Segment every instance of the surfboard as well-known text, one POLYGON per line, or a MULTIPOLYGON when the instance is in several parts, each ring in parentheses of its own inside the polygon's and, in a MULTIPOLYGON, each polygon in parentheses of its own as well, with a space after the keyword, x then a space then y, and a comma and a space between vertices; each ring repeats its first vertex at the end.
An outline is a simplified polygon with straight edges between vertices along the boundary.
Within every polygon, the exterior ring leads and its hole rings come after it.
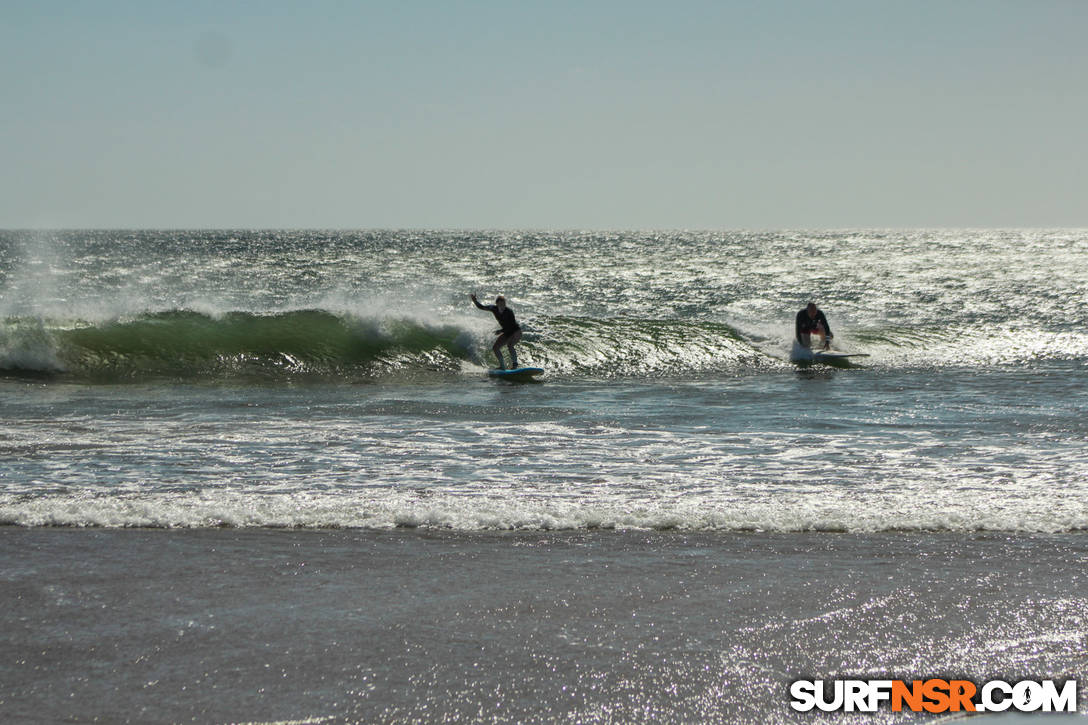
POLYGON ((849 353, 833 351, 817 351, 813 353, 813 358, 816 360, 826 359, 830 360, 834 360, 859 357, 868 357, 871 355, 864 353, 849 353))
POLYGON ((489 376, 503 379, 518 380, 531 380, 545 372, 542 368, 530 367, 522 367, 513 369, 491 369, 487 371, 489 376))
POLYGON ((854 358, 862 358, 870 356, 864 353, 848 353, 833 351, 814 351, 810 359, 811 363, 817 363, 835 367, 852 367, 854 358))
POLYGON ((791 361, 802 366, 818 363, 838 367, 851 367, 853 358, 862 358, 871 356, 866 353, 853 353, 829 350, 814 350, 803 347, 795 341, 790 357, 791 361))

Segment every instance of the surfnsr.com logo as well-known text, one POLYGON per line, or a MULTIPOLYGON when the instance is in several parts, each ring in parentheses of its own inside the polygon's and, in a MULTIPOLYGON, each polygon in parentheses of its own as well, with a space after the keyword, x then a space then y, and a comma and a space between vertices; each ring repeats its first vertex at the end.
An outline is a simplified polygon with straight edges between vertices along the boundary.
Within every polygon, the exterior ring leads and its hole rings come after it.
POLYGON ((1077 712, 1077 682, 1069 679, 1059 686, 1054 680, 1008 682, 997 680, 988 681, 980 686, 969 680, 949 680, 932 678, 907 682, 902 680, 797 680, 790 685, 791 706, 795 711, 806 712, 816 709, 823 711, 874 712, 887 705, 893 713, 905 710, 933 713, 956 712, 999 712, 1009 710, 1024 712, 1077 712))

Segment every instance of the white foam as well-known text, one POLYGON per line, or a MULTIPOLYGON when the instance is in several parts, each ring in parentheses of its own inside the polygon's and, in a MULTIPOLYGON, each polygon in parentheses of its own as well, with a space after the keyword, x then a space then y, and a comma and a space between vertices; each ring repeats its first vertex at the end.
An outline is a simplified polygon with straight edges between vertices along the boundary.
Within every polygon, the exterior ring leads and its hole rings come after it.
POLYGON ((767 495, 758 500, 698 500, 683 503, 670 499, 639 501, 620 497, 585 502, 527 498, 391 492, 324 494, 301 493, 270 495, 235 492, 100 496, 47 495, 33 498, 0 496, 0 524, 24 526, 198 528, 230 527, 251 528, 347 528, 380 529, 415 527, 472 531, 495 530, 581 530, 585 529, 790 532, 973 531, 1053 533, 1088 530, 1088 504, 1079 496, 1058 500, 1042 495, 1026 501, 962 495, 939 499, 898 495, 885 496, 767 495))
POLYGON ((22 370, 44 372, 59 372, 66 368, 58 357, 56 342, 41 320, 37 319, 0 321, 0 370, 22 370))

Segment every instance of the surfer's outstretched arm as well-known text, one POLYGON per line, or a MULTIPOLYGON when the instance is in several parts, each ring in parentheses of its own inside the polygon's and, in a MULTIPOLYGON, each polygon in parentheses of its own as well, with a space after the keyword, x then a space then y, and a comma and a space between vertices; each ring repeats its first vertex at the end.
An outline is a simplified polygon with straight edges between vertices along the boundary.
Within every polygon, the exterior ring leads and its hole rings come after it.
POLYGON ((470 298, 474 304, 478 309, 485 310, 493 312, 495 311, 495 305, 484 305, 479 302, 474 292, 470 296, 470 298))

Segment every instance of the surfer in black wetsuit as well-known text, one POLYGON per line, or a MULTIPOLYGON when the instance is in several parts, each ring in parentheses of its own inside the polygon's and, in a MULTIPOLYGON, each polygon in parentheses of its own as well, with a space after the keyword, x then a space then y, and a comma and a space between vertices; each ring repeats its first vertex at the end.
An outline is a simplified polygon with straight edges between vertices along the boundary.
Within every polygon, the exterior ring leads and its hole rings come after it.
POLYGON ((796 338, 798 343, 804 347, 811 349, 811 335, 816 334, 824 338, 823 349, 828 350, 833 336, 826 318, 823 312, 819 310, 814 302, 809 302, 805 308, 799 311, 796 317, 796 338))
POLYGON ((480 309, 492 312, 502 328, 495 332, 498 336, 493 346, 493 351, 498 359, 500 369, 506 369, 501 351, 502 346, 506 346, 509 350, 512 364, 510 369, 518 368, 516 353, 513 345, 522 338, 522 331, 515 318, 513 310, 507 307, 505 298, 501 295, 496 298, 494 305, 484 305, 479 302, 476 296, 473 292, 470 297, 475 306, 480 309))

